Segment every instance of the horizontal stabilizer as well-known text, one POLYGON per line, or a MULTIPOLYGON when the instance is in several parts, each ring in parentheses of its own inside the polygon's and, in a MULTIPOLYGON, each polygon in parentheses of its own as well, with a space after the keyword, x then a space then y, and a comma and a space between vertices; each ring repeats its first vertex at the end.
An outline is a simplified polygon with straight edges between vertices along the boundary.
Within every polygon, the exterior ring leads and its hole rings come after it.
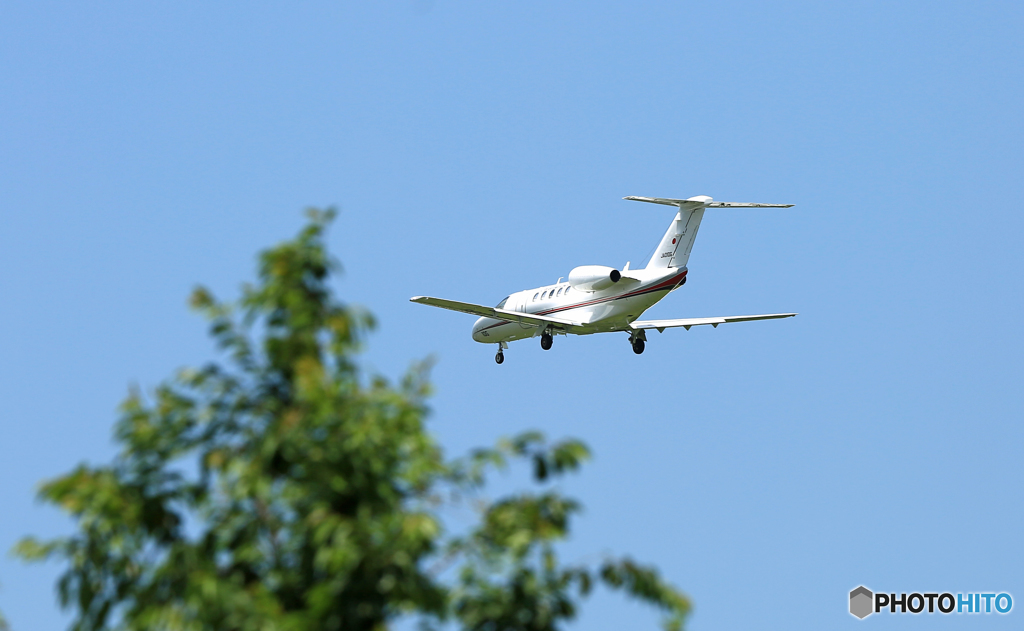
POLYGON ((739 203, 730 202, 715 202, 711 197, 705 196, 697 196, 686 199, 656 198, 635 196, 627 196, 622 199, 633 201, 637 201, 681 207, 734 208, 788 208, 794 206, 790 204, 739 203))
POLYGON ((646 329, 656 329, 660 332, 667 328, 683 327, 688 330, 693 326, 710 324, 714 327, 724 323, 739 322, 759 320, 777 319, 796 316, 796 313, 784 313, 780 314, 772 314, 718 317, 661 320, 635 321, 630 324, 633 330, 646 329))

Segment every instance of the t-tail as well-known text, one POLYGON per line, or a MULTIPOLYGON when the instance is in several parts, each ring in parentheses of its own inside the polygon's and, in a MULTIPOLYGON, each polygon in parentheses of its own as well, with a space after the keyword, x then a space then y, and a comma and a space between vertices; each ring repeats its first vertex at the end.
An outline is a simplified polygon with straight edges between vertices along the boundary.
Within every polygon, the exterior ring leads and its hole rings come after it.
POLYGON ((707 196, 697 196, 686 199, 676 199, 629 196, 623 199, 675 206, 679 209, 646 267, 650 269, 669 268, 681 268, 686 266, 704 213, 707 208, 790 208, 793 204, 773 204, 714 202, 712 198, 707 196))

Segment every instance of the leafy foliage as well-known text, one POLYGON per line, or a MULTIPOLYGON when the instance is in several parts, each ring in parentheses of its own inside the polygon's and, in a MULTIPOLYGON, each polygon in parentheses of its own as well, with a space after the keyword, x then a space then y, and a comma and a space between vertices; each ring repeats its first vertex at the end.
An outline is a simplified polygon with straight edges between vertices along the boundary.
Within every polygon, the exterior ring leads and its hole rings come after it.
POLYGON ((334 300, 327 283, 335 266, 326 250, 322 234, 334 213, 311 211, 309 223, 296 238, 260 254, 258 284, 245 287, 238 305, 220 302, 202 287, 194 292, 191 304, 210 318, 212 334, 227 360, 182 372, 159 387, 150 398, 133 391, 124 403, 114 432, 121 451, 107 467, 81 466, 43 486, 39 495, 75 517, 77 528, 72 536, 45 542, 24 538, 15 551, 26 560, 61 558, 68 566, 57 584, 61 605, 75 610, 74 629, 381 630, 402 614, 416 614, 429 625, 455 623, 476 630, 555 629, 575 615, 579 602, 598 581, 664 609, 667 629, 680 629, 690 606, 686 598, 659 578, 657 571, 626 560, 606 560, 598 569, 560 565, 554 545, 566 537, 579 504, 551 490, 516 495, 480 505, 479 524, 458 536, 445 531, 440 515, 448 504, 478 491, 490 470, 518 459, 529 461, 538 482, 576 470, 590 453, 574 439, 549 445, 539 433, 527 433, 448 463, 424 426, 429 388, 424 365, 414 367, 397 386, 361 374, 354 359, 373 321, 368 314, 334 300))

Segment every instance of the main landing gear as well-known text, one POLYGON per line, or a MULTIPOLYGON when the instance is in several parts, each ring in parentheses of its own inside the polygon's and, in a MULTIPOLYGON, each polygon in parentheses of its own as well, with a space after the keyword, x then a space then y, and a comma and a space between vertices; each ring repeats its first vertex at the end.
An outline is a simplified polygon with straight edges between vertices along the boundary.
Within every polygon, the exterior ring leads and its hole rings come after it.
POLYGON ((503 350, 509 347, 506 342, 500 342, 498 345, 498 350, 495 356, 495 360, 498 365, 502 364, 504 360, 503 350))
POLYGON ((541 346, 543 350, 548 350, 552 347, 553 339, 552 335, 547 333, 543 333, 541 337, 541 346))
POLYGON ((638 355, 643 353, 645 349, 646 334, 645 331, 641 329, 632 333, 630 336, 630 343, 634 353, 638 355))

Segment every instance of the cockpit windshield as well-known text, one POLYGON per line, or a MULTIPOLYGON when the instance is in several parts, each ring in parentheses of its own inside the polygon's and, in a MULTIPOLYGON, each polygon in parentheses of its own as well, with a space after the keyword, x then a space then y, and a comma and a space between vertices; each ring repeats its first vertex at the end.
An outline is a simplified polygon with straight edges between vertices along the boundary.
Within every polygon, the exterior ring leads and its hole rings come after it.
POLYGON ((503 308, 505 305, 509 297, 506 297, 500 301, 496 306, 496 308, 503 308))

